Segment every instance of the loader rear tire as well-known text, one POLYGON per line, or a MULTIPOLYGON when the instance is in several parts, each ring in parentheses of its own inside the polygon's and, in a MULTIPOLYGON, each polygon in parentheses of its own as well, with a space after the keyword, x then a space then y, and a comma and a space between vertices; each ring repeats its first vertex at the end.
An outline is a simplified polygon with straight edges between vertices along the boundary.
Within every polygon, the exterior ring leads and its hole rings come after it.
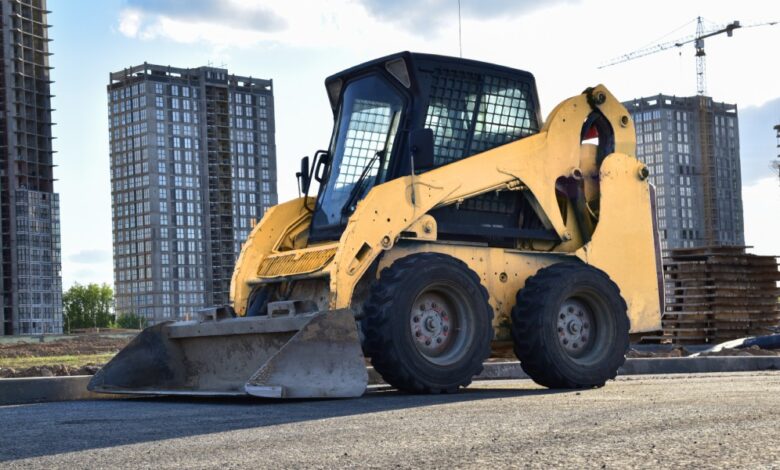
POLYGON ((414 393, 450 393, 470 384, 473 376, 481 372, 484 360, 489 357, 493 332, 492 325, 493 311, 488 302, 488 294, 477 275, 462 261, 436 252, 405 256, 383 270, 371 289, 369 297, 364 305, 364 317, 361 322, 364 338, 364 349, 376 371, 391 385, 401 390, 414 393))
POLYGON ((604 272, 589 265, 568 262, 556 264, 540 270, 526 281, 525 286, 518 292, 515 306, 512 311, 512 333, 515 352, 524 371, 537 383, 549 388, 590 388, 603 386, 607 380, 614 379, 619 368, 623 365, 629 345, 629 322, 626 304, 617 285, 604 272))

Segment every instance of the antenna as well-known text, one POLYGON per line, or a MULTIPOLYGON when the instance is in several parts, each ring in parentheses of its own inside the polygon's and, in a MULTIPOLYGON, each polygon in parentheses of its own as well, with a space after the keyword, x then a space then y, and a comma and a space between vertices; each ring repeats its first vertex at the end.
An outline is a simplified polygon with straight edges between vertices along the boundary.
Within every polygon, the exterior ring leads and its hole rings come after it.
POLYGON ((463 57, 462 46, 462 36, 461 15, 461 0, 458 0, 458 29, 459 51, 459 57, 461 58, 463 57))

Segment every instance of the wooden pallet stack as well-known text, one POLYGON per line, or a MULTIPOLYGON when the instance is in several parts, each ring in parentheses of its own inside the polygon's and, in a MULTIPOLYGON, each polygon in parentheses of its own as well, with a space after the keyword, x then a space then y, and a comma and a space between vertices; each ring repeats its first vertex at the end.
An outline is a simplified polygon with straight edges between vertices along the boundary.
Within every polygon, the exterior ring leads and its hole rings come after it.
POLYGON ((778 301, 780 274, 776 257, 747 254, 744 247, 732 247, 719 246, 670 250, 668 257, 664 259, 665 297, 665 310, 662 320, 663 336, 654 338, 664 342, 676 344, 694 344, 717 343, 747 336, 769 334, 772 328, 780 325, 780 305, 778 301))

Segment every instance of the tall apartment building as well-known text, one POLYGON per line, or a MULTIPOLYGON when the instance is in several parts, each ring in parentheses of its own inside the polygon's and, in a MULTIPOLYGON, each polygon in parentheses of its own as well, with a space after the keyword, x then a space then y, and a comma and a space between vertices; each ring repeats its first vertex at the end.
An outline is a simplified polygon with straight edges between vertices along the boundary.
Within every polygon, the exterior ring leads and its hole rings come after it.
POLYGON ((656 185, 656 199, 658 223, 663 249, 720 245, 744 245, 744 235, 739 148, 738 115, 736 105, 717 102, 706 96, 684 97, 659 95, 632 100, 624 103, 634 119, 637 133, 637 155, 650 169, 652 183, 656 185))
POLYGON ((144 64, 110 74, 108 87, 115 292, 116 312, 140 314, 152 322, 178 318, 206 306, 226 304, 235 260, 254 223, 261 218, 267 208, 277 203, 273 92, 272 81, 231 75, 223 68, 203 67, 190 69, 144 64))
POLYGON ((62 333, 62 299, 59 214, 59 196, 54 191, 50 79, 49 46, 46 0, 0 0, 0 181, 0 304, 0 334, 62 333))

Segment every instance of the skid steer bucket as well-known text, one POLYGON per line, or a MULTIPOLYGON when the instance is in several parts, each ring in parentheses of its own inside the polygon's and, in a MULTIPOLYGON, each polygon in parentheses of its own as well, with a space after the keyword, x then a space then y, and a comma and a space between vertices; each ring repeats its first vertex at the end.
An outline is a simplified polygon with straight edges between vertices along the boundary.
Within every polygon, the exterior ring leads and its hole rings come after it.
POLYGON ((88 385, 88 390, 105 393, 156 395, 200 395, 204 396, 245 395, 280 398, 354 397, 365 393, 368 377, 352 311, 344 309, 310 314, 269 317, 232 318, 223 320, 168 322, 146 328, 95 375, 88 385))

